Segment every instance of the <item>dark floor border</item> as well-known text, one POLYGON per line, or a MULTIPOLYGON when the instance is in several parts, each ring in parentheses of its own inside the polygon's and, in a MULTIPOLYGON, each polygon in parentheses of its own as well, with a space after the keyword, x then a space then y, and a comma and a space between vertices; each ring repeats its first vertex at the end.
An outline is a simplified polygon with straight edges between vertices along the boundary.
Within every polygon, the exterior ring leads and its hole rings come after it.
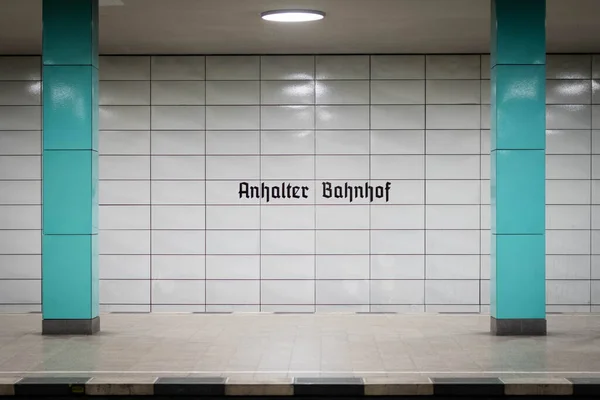
POLYGON ((20 397, 30 399, 65 398, 82 397, 99 399, 106 398, 114 399, 124 397, 163 399, 179 397, 214 399, 226 397, 254 397, 285 398, 294 397, 299 399, 320 398, 337 398, 341 399, 402 397, 406 399, 423 397, 488 399, 497 398, 563 398, 567 396, 583 398, 600 398, 600 378, 496 378, 492 377, 450 378, 410 378, 372 377, 365 378, 349 377, 307 377, 283 379, 262 382, 206 376, 202 377, 114 378, 70 377, 37 377, 15 378, 1 378, 0 383, 0 397, 20 397))

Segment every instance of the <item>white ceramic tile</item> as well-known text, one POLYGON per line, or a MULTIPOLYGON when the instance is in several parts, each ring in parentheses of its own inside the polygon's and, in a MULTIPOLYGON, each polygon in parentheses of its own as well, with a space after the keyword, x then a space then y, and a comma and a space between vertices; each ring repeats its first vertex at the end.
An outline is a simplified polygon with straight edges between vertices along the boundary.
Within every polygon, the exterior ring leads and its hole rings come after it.
POLYGON ((297 106, 265 106, 261 107, 261 129, 272 130, 295 130, 314 129, 315 117, 315 111, 313 106, 297 106))
POLYGON ((207 256, 206 261, 206 279, 260 279, 260 255, 244 255, 240 256, 236 255, 226 255, 224 256, 207 256))
POLYGON ((207 179, 234 179, 238 180, 259 179, 260 169, 259 171, 260 161, 258 156, 207 156, 206 161, 207 179))
POLYGON ((187 56, 165 55, 163 56, 151 56, 151 80, 205 80, 205 56, 187 56))
POLYGON ((480 79, 481 71, 480 55, 426 55, 426 75, 427 79, 480 79))
POLYGON ((546 130, 546 154, 590 154, 591 133, 587 130, 546 130))
POLYGON ((375 130, 371 132, 371 154, 424 154, 424 131, 420 130, 375 130))
POLYGON ((490 130, 491 128, 491 106, 482 104, 481 106, 480 119, 480 126, 482 130, 490 130))
POLYGON ((289 230, 285 231, 279 230, 275 230, 271 231, 263 230, 261 234, 260 242, 261 254, 291 254, 295 255, 306 254, 314 254, 315 250, 315 232, 311 230, 289 230))
POLYGON ((208 81, 206 84, 206 104, 211 105, 255 105, 260 103, 260 82, 256 81, 208 81))
POLYGON ((144 56, 99 56, 99 80, 150 80, 150 57, 144 56))
POLYGON ((355 205, 351 206, 345 205, 333 205, 329 206, 316 206, 316 229, 369 229, 369 205, 355 205))
POLYGON ((150 105, 150 81, 99 81, 99 104, 102 105, 114 106, 133 105, 150 105))
MULTIPOLYGON (((592 129, 596 129, 600 128, 600 105, 592 105, 592 129)), ((585 128, 580 128, 583 129, 587 129, 585 128)))
POLYGON ((0 181, 0 204, 5 205, 17 204, 21 205, 32 204, 41 204, 41 181, 0 181))
POLYGON ((40 131, 0 131, 0 155, 41 155, 41 148, 42 146, 41 142, 42 136, 40 131))
POLYGON ((371 158, 371 177, 379 179, 424 179, 424 169, 425 163, 424 156, 420 155, 373 155, 371 158))
POLYGON ((151 131, 151 153, 154 155, 203 155, 205 152, 205 132, 201 131, 151 131))
POLYGON ((99 111, 99 130, 150 130, 150 116, 151 114, 149 106, 100 106, 99 111))
POLYGON ((205 229, 205 206, 152 206, 152 229, 205 229))
POLYGON ((260 61, 258 56, 206 56, 206 80, 258 80, 260 75, 260 61))
POLYGON ((471 205, 428 205, 426 208, 426 229, 479 229, 480 219, 480 211, 479 206, 471 205))
POLYGON ((316 79, 320 80, 337 79, 369 79, 369 56, 363 55, 321 55, 316 57, 316 79))
POLYGON ((146 305, 150 303, 150 295, 151 281, 147 280, 101 280, 100 283, 99 290, 100 302, 103 304, 119 304, 123 305, 127 304, 146 305))
POLYGON ((293 105, 308 104, 315 104, 315 85, 314 81, 262 81, 260 90, 261 96, 261 104, 268 105, 284 105, 289 104, 293 105))
POLYGON ((340 81, 316 81, 316 104, 331 104, 335 105, 346 104, 369 104, 369 81, 361 80, 354 81, 346 80, 340 81))
POLYGON ((591 157, 583 155, 546 155, 546 179, 590 179, 592 171, 590 171, 591 157))
POLYGON ((376 305, 372 304, 369 309, 369 312, 376 313, 387 313, 410 314, 416 314, 425 312, 425 305, 421 304, 422 305, 413 305, 415 304, 407 305, 376 305))
POLYGON ((314 304, 315 294, 315 285, 313 281, 287 281, 267 280, 261 282, 261 304, 314 304))
POLYGON ((260 215, 260 229, 315 229, 315 207, 310 205, 290 206, 292 205, 281 206, 275 205, 261 206, 260 215))
POLYGON ((313 154, 315 151, 315 131, 263 131, 260 133, 261 139, 260 149, 263 155, 304 154, 313 154))
POLYGON ((547 79, 587 79, 591 78, 591 55, 559 54, 551 54, 546 56, 546 73, 547 79))
POLYGON ((41 280, 0 280, 0 303, 6 304, 15 303, 19 304, 36 303, 41 303, 41 280))
POLYGON ((122 180, 143 179, 150 179, 150 157, 146 156, 99 156, 99 175, 100 179, 122 180))
POLYGON ((206 312, 206 308, 204 304, 160 304, 152 303, 151 313, 201 313, 206 312))
POLYGON ((320 130, 316 132, 316 154, 369 154, 369 131, 361 130, 334 130, 330 131, 324 130, 320 130))
POLYGON ((480 179, 480 156, 472 155, 426 155, 426 179, 480 179))
POLYGON ((424 234, 423 230, 372 230, 370 236, 371 250, 371 254, 424 254, 424 234))
POLYGON ((247 312, 253 313, 260 312, 261 308, 259 304, 243 305, 239 305, 235 304, 231 305, 216 305, 206 304, 206 312, 213 313, 234 313, 234 312, 238 313, 247 312))
POLYGON ((152 94, 151 100, 153 105, 175 105, 179 106, 184 105, 203 105, 205 102, 205 83, 200 81, 153 81, 151 86, 152 94))
POLYGON ((10 255, 13 254, 21 254, 25 255, 30 254, 41 254, 41 232, 38 230, 0 230, 0 254, 10 255))
POLYGON ((371 279, 424 279, 425 263, 425 255, 371 255, 371 279))
POLYGON ((261 69, 261 80, 309 80, 314 79, 315 61, 314 56, 294 55, 284 55, 282 56, 262 56, 260 65, 261 69))
POLYGON ((480 130, 428 130, 425 135, 426 141, 426 148, 427 154, 480 154, 480 130))
POLYGON ((368 255, 321 255, 316 257, 316 279, 369 279, 369 267, 370 263, 368 255))
POLYGON ((37 179, 36 180, 41 179, 41 156, 0 156, 0 179, 15 180, 37 179))
MULTIPOLYGON (((207 304, 232 305, 241 305, 260 304, 260 281, 244 280, 212 280, 206 282, 206 300, 207 304)), ((210 309, 207 306, 207 311, 210 309)))
MULTIPOLYGON (((239 198, 240 183, 237 181, 206 181, 206 204, 227 205, 236 205, 240 204, 247 205, 256 205, 260 203, 260 199, 254 198, 239 198)), ((260 187, 260 182, 256 181, 248 181, 249 185, 260 187)))
MULTIPOLYGON (((591 183, 591 192, 592 204, 600 204, 600 181, 596 180, 592 180, 591 183)), ((582 181, 580 183, 583 185, 582 181)))
MULTIPOLYGON (((546 207, 546 229, 590 229, 590 221, 592 221, 592 226, 596 222, 591 219, 590 211, 590 207, 583 205, 579 206, 575 205, 550 205, 546 207)), ((600 226, 600 215, 597 222, 600 226)))
POLYGON ((381 199, 377 199, 372 203, 375 205, 380 204, 384 205, 397 204, 424 204, 425 196, 424 180, 391 180, 386 181, 370 180, 371 185, 380 186, 384 186, 387 182, 391 183, 390 197, 389 202, 385 202, 385 198, 381 199))
POLYGON ((152 204, 156 205, 161 204, 205 204, 205 182, 201 181, 153 181, 151 184, 152 204))
POLYGON ((590 304, 591 290, 590 283, 585 281, 550 280, 546 282, 546 299, 547 304, 567 305, 574 304, 590 304))
POLYGON ((120 304, 104 304, 101 300, 99 309, 101 313, 151 313, 151 304, 124 304, 126 305, 120 304))
POLYGON ((315 255, 261 255, 261 275, 262 279, 315 279, 315 255))
POLYGON ((136 204, 150 204, 150 181, 99 181, 99 205, 111 204, 115 205, 136 204))
POLYGON ((453 254, 462 255, 479 254, 480 240, 480 233, 476 230, 426 230, 426 250, 428 255, 430 254, 434 255, 453 254))
MULTIPOLYGON (((600 229, 600 207, 592 204, 591 209, 591 218, 587 222, 591 222, 591 229, 600 229)), ((569 207, 586 208, 590 208, 587 206, 571 206, 569 207)), ((585 227, 581 229, 589 228, 590 224, 589 223, 586 227, 585 227)), ((583 223, 578 224, 582 226, 583 226, 583 223)), ((564 207, 568 207, 570 206, 566 206, 564 207)), ((579 212, 582 213, 582 211, 579 212)), ((573 210, 568 210, 571 211, 573 210)))
POLYGON ((118 230, 123 229, 127 230, 142 229, 150 229, 150 206, 124 206, 104 205, 99 208, 99 228, 106 230, 118 230))
POLYGON ((218 231, 214 230, 206 232, 206 253, 209 254, 219 255, 234 254, 260 254, 260 231, 218 231))
POLYGON ((548 80, 546 86, 546 104, 591 104, 591 90, 592 88, 589 80, 548 80))
POLYGON ((375 105, 371 107, 371 129, 424 129, 425 125, 425 106, 419 105, 375 105))
POLYGON ((451 305, 474 304, 479 304, 479 293, 480 289, 478 280, 425 280, 425 293, 427 304, 447 304, 451 305))
POLYGON ((207 106, 206 111, 206 128, 209 130, 254 130, 259 129, 259 125, 260 111, 258 106, 207 106))
POLYGON ((206 131, 206 150, 207 154, 237 155, 239 154, 258 155, 260 147, 258 131, 206 131))
POLYGON ((22 80, 37 81, 41 80, 41 56, 2 56, 0 59, 0 80, 5 81, 20 81, 22 80))
POLYGON ((372 229, 424 229, 425 209, 423 205, 377 205, 375 206, 371 206, 370 227, 372 229))
POLYGON ((41 279, 41 255, 0 255, 0 279, 41 279))
MULTIPOLYGON (((161 180, 168 180, 172 179, 183 180, 201 180, 205 178, 205 156, 151 156, 151 171, 152 179, 161 180)), ((208 160, 206 160, 206 165, 209 165, 208 160)))
POLYGON ((587 105, 548 105, 546 108, 546 129, 592 129, 591 123, 592 119, 591 111, 591 106, 587 105))
POLYGON ((320 305, 327 305, 346 304, 350 305, 361 304, 369 304, 369 280, 321 280, 316 282, 316 302, 320 305))
POLYGON ((321 129, 325 130, 330 129, 369 129, 369 107, 365 105, 364 106, 347 105, 343 106, 316 106, 316 129, 321 129))
POLYGON ((590 279, 591 265, 590 266, 591 260, 589 255, 550 255, 546 257, 546 279, 590 279))
POLYGON ((371 293, 370 300, 370 304, 422 304, 424 301, 423 281, 391 280, 370 280, 370 289, 371 293))
POLYGON ((150 255, 101 255, 99 258, 99 275, 101 280, 108 279, 150 279, 150 255))
POLYGON ((314 313, 315 309, 315 305, 280 305, 282 304, 277 305, 261 304, 260 309, 261 312, 280 313, 314 313))
POLYGON ((592 77, 593 79, 600 78, 600 55, 592 55, 592 77))
POLYGON ((316 232, 316 253, 321 255, 336 254, 344 255, 359 254, 369 254, 369 231, 333 230, 321 230, 316 232))
POLYGON ((425 56, 421 55, 373 55, 371 58, 371 79, 425 79, 425 56))
POLYGON ((482 155, 490 155, 491 153, 491 134, 490 130, 481 130, 480 141, 480 151, 482 155))
POLYGON ((205 279, 205 255, 152 255, 152 279, 205 279))
POLYGON ((429 129, 479 129, 484 127, 480 123, 481 115, 481 110, 479 105, 428 105, 426 109, 427 127, 429 129))
POLYGON ((426 275, 427 279, 447 279, 451 280, 456 279, 479 279, 480 275, 480 255, 428 255, 426 258, 426 275))
POLYGON ((316 179, 369 179, 369 156, 356 155, 352 156, 338 155, 334 155, 330 156, 316 156, 316 179))
POLYGON ((425 80, 386 80, 384 81, 373 81, 370 83, 371 87, 371 104, 425 104, 425 80))
POLYGON ((426 98, 427 104, 480 104, 481 98, 481 82, 478 80, 445 80, 427 80, 426 89, 426 98))
MULTIPOLYGON (((205 231, 186 231, 182 230, 176 231, 168 231, 152 230, 152 254, 182 254, 187 255, 200 254, 204 254, 205 246, 205 231)), ((208 244, 209 232, 206 233, 206 241, 208 244)))
POLYGON ((591 193, 590 181, 568 180, 546 180, 546 200, 547 204, 589 204, 591 193))
POLYGON ((578 231, 556 230, 548 230, 546 233, 546 254, 548 255, 556 254, 560 255, 581 254, 581 255, 590 254, 591 247, 589 231, 578 231))
MULTIPOLYGON (((327 305, 317 304, 315 308, 316 308, 316 313, 330 314, 335 313, 367 313, 370 309, 370 305, 327 305)), ((335 280, 331 282, 336 282, 335 280)))
POLYGON ((482 80, 481 83, 481 89, 480 94, 481 104, 487 104, 485 105, 491 104, 491 81, 489 80, 482 80))
POLYGON ((596 230, 592 230, 591 233, 591 254, 600 254, 600 231, 596 230))
POLYGON ((286 180, 309 179, 314 178, 314 173, 315 161, 314 156, 307 156, 287 155, 285 156, 262 156, 260 161, 261 173, 260 177, 264 180, 286 180))
POLYGON ((491 254, 491 246, 492 238, 491 231, 489 230, 481 230, 480 233, 480 253, 485 255, 490 254, 491 254))
POLYGON ((133 254, 144 255, 150 254, 150 231, 136 230, 102 230, 99 234, 99 254, 107 254, 111 255, 126 254, 135 255, 133 254))
POLYGON ((15 81, 13 82, 0 80, 0 106, 28 106, 41 105, 41 82, 15 81))
POLYGON ((484 185, 476 180, 426 180, 426 200, 427 204, 480 204, 480 186, 484 185))
POLYGON ((488 205, 482 205, 480 208, 480 228, 483 229, 490 230, 491 228, 491 207, 488 205))
POLYGON ((99 153, 103 155, 147 155, 150 151, 150 131, 99 131, 99 153))
POLYGON ((151 124, 153 130, 201 130, 205 128, 205 108, 201 106, 152 106, 151 111, 151 124))
MULTIPOLYGON (((600 279, 600 256, 592 255, 591 258, 591 279, 595 280, 600 279)), ((586 256, 581 256, 584 257, 586 256)))
POLYGON ((39 106, 2 106, 0 109, 0 130, 41 130, 41 114, 42 108, 39 106))
MULTIPOLYGON (((483 314, 483 309, 484 307, 488 308, 491 301, 490 284, 490 280, 481 280, 480 283, 480 300, 482 311, 483 314)), ((489 313, 489 309, 487 312, 489 313)))
POLYGON ((206 206, 206 229, 260 229, 260 219, 261 211, 259 207, 255 206, 206 206))

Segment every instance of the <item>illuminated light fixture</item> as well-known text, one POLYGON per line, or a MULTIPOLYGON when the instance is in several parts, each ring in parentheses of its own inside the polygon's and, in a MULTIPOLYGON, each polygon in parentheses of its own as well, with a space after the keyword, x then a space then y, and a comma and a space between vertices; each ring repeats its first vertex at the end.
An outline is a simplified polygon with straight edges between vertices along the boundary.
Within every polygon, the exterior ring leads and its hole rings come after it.
POLYGON ((283 22, 306 22, 320 20, 325 17, 325 13, 320 11, 312 10, 286 9, 284 10, 276 10, 268 11, 261 13, 261 18, 268 21, 283 22))

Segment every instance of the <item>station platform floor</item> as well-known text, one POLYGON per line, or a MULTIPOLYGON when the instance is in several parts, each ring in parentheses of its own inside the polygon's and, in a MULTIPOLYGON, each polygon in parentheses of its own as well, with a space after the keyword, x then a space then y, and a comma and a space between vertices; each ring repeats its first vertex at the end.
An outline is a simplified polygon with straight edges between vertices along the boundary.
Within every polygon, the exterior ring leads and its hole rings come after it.
POLYGON ((488 377, 537 381, 568 378, 600 378, 600 314, 565 314, 548 316, 548 335, 544 337, 496 337, 489 333, 490 315, 313 314, 105 314, 101 315, 101 332, 93 336, 41 336, 41 314, 0 314, 0 383, 25 377, 92 377, 96 379, 135 382, 152 382, 159 377, 222 377, 253 382, 276 382, 305 377, 358 377, 369 380, 417 381, 424 378, 462 377, 466 379, 488 377))

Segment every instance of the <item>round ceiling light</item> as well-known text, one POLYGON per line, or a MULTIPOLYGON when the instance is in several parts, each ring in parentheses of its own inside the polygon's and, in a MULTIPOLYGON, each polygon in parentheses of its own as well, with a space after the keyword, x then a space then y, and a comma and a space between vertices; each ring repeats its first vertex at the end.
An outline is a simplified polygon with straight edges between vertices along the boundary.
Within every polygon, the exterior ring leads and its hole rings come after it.
POLYGON ((325 13, 320 11, 312 10, 306 10, 291 9, 287 10, 275 10, 263 12, 261 15, 261 18, 268 21, 283 22, 304 22, 320 20, 325 17, 325 13))

